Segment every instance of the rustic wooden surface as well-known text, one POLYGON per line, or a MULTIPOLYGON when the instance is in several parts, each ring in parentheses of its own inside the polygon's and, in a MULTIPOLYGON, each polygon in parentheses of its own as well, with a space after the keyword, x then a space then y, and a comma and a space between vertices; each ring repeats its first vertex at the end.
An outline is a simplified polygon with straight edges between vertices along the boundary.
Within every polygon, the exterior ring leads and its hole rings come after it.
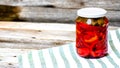
POLYGON ((0 4, 14 5, 25 6, 38 6, 47 7, 51 7, 66 8, 78 8, 85 7, 89 6, 100 7, 108 9, 120 10, 119 6, 120 8, 120 0, 3 0, 5 1, 1 0, 0 0, 0 4))
POLYGON ((17 22, 0 22, 0 68, 19 68, 18 65, 18 63, 17 56, 26 52, 30 51, 30 50, 47 48, 51 47, 60 46, 60 45, 69 43, 74 42, 75 38, 74 39, 73 35, 74 37, 75 25, 71 24, 59 24, 55 23, 57 24, 51 23, 43 23, 37 24, 31 23, 25 22, 27 23, 17 22))
POLYGON ((109 13, 105 16, 107 16, 111 22, 115 22, 113 23, 109 23, 111 24, 115 26, 116 26, 117 23, 117 26, 120 26, 119 21, 120 23, 120 0, 0 0, 0 4, 3 5, 7 5, 20 6, 21 8, 21 12, 19 17, 20 21, 21 19, 25 21, 34 22, 56 22, 63 23, 61 22, 68 23, 74 23, 74 21, 77 16, 77 15, 76 11, 81 8, 86 7, 100 7, 106 9, 108 12, 109 13))
MULTIPOLYGON (((63 22, 70 23, 74 23, 75 18, 76 20, 77 14, 77 10, 79 9, 68 9, 54 8, 49 8, 35 7, 22 7, 22 12, 20 14, 20 18, 22 18, 29 21, 35 21, 50 22, 63 22)), ((113 22, 117 22, 120 21, 120 17, 119 17, 120 15, 120 11, 115 11, 111 10, 110 12, 110 9, 106 15, 109 19, 109 20, 113 22)))
MULTIPOLYGON (((19 68, 18 63, 17 56, 21 54, 25 53, 31 50, 35 50, 48 48, 52 47, 61 46, 61 45, 70 43, 75 42, 75 24, 68 24, 52 23, 38 23, 22 22, 0 22, 0 68, 19 68)), ((119 27, 110 26, 109 29, 110 30, 118 29, 119 27)))

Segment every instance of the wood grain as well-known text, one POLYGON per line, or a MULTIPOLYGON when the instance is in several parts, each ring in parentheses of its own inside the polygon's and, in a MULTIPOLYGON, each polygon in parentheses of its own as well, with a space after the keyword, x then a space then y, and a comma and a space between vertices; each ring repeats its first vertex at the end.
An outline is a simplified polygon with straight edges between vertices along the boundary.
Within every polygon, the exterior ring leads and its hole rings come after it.
POLYGON ((31 49, 39 49, 46 48, 50 47, 57 46, 65 44, 72 42, 75 42, 75 24, 66 24, 50 23, 31 23, 15 22, 0 22, 0 47, 4 48, 8 47, 9 48, 15 48, 24 49, 22 48, 31 49))
POLYGON ((35 50, 33 49, 16 49, 4 48, 0 48, 0 68, 19 68, 18 59, 18 55, 25 53, 31 50, 35 50))
MULTIPOLYGON (((4 5, 8 5, 11 6, 11 5, 15 6, 19 6, 23 7, 21 9, 22 10, 20 14, 20 20, 36 22, 59 22, 74 23, 74 21, 77 15, 76 16, 76 11, 81 8, 86 7, 100 7, 106 9, 108 12, 109 13, 105 16, 107 16, 111 22, 119 22, 120 20, 120 7, 119 9, 120 5, 120 0, 96 0, 98 1, 94 0, 3 0, 5 1, 0 1, 0 6, 4 5)), ((10 20, 15 18, 19 20, 19 16, 16 15, 15 17, 15 14, 13 18, 12 14, 10 17, 9 15, 4 18, 3 19, 4 20, 10 20)), ((8 9, 10 9, 14 11, 16 10, 14 8, 8 7, 8 9)), ((16 9, 17 12, 20 12, 20 9, 19 7, 18 9, 16 9)), ((0 11, 1 12, 3 13, 1 14, 8 14, 2 11, 0 11)), ((2 19, 2 18, 0 18, 1 21, 2 19)), ((3 16, 5 15, 0 15, 3 16)), ((10 12, 9 10, 8 12, 10 12)))
POLYGON ((50 23, 52 24, 44 24, 40 23, 42 24, 26 23, 6 22, 1 22, 0 25, 0 43, 1 41, 0 45, 1 45, 0 47, 5 48, 5 47, 14 48, 30 48, 35 49, 33 48, 37 49, 36 48, 38 49, 50 47, 61 45, 68 43, 73 42, 75 41, 74 32, 75 34, 74 30, 75 32, 75 26, 71 24, 70 25, 64 24, 59 24, 61 25, 55 24, 50 23))
POLYGON ((3 0, 5 1, 1 0, 0 3, 1 4, 13 5, 17 6, 15 5, 22 6, 37 6, 46 7, 50 7, 65 8, 77 8, 88 7, 92 6, 93 7, 99 7, 112 10, 120 10, 119 6, 120 8, 120 3, 119 5, 120 1, 120 0, 3 0))
MULTIPOLYGON (((74 23, 75 20, 77 16, 77 10, 79 9, 67 9, 53 8, 48 8, 34 7, 22 7, 22 12, 20 14, 20 19, 23 19, 28 21, 32 21, 36 22, 34 21, 39 22, 63 22, 70 23, 74 23)), ((109 19, 109 21, 114 22, 119 22, 120 20, 120 16, 119 18, 120 14, 120 11, 109 11, 108 9, 108 13, 106 15, 109 19)))
POLYGON ((20 22, 0 22, 0 68, 19 68, 18 62, 18 58, 17 56, 21 54, 25 53, 31 50, 43 49, 46 48, 58 46, 69 43, 73 42, 74 38, 73 35, 74 37, 74 31, 76 30, 72 29, 76 26, 75 25, 69 24, 59 24, 55 23, 57 24, 51 23, 38 23, 34 24, 36 23, 20 22))

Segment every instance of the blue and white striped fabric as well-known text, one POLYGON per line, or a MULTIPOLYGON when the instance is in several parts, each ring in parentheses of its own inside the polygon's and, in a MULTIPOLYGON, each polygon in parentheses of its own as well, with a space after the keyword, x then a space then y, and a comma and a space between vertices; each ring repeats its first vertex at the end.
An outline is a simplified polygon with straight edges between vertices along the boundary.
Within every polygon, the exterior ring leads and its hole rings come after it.
POLYGON ((22 68, 120 68, 120 29, 116 30, 113 30, 109 31, 108 38, 109 38, 108 43, 109 55, 102 58, 96 59, 89 59, 81 58, 76 52, 75 47, 75 43, 67 44, 59 47, 55 47, 46 49, 38 50, 30 51, 29 53, 23 54, 18 57, 19 61, 19 67, 22 68))

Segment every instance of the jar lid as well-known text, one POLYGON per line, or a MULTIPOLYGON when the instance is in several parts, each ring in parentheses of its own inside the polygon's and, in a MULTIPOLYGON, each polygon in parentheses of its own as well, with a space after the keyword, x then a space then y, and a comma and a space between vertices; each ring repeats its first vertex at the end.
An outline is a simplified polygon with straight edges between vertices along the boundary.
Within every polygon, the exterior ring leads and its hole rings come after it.
POLYGON ((77 15, 83 17, 89 18, 93 18, 104 17, 107 12, 105 9, 99 8, 81 8, 83 9, 79 9, 77 12, 77 15))

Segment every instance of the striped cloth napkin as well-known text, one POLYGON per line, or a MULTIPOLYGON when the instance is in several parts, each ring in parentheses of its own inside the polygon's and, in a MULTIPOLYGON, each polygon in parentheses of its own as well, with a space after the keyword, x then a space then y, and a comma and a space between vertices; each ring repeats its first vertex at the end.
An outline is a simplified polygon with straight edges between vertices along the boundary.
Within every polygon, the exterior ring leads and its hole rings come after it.
POLYGON ((45 49, 39 50, 30 51, 29 53, 23 54, 18 57, 19 63, 19 67, 22 68, 120 68, 120 29, 116 29, 118 30, 113 30, 109 31, 108 36, 109 40, 108 41, 108 46, 109 52, 108 50, 109 55, 102 58, 96 59, 86 59, 81 57, 76 53, 75 44, 76 43, 67 44, 62 46, 45 49))

